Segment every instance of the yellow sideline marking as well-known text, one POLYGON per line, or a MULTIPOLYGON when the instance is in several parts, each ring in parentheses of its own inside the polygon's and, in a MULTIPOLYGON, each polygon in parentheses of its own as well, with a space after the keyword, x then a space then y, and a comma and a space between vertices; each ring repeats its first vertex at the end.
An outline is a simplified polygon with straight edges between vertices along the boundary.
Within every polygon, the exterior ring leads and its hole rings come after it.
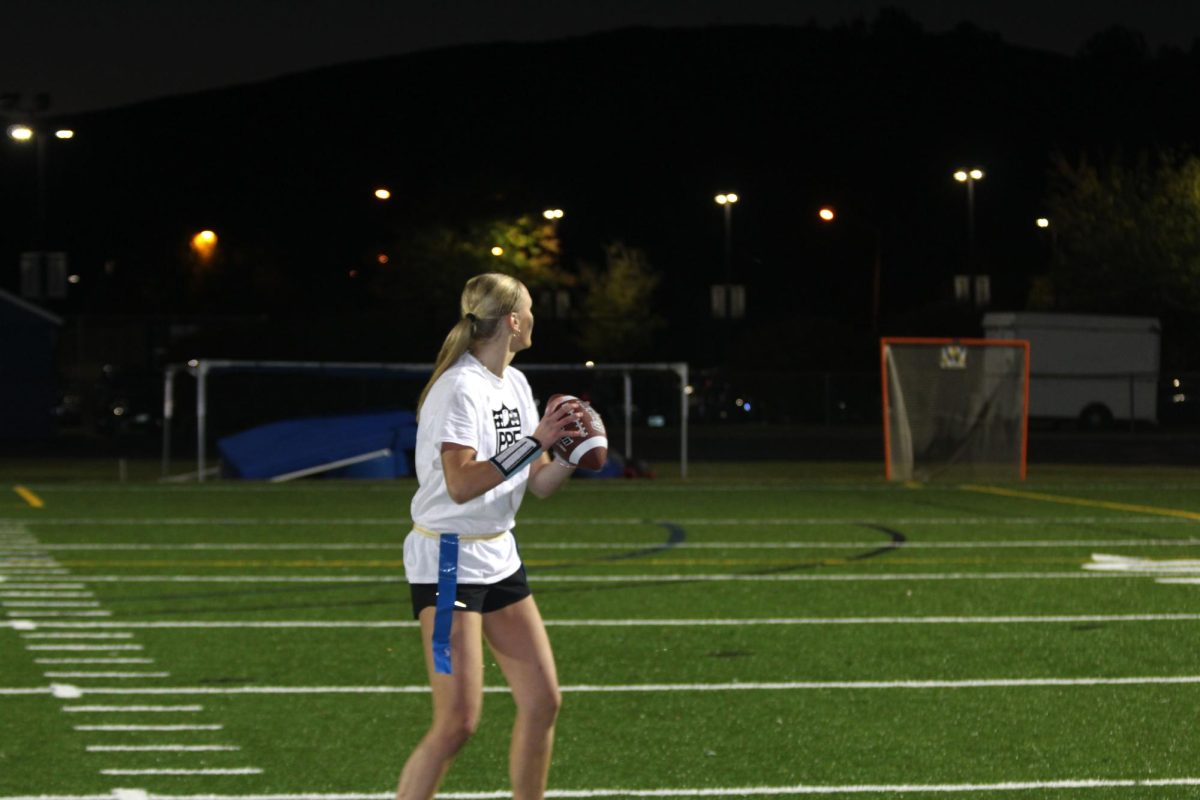
POLYGON ((1200 512, 1125 503, 1071 497, 968 484, 960 487, 964 490, 994 495, 1044 501, 1062 504, 1174 517, 1200 521, 1200 512))
POLYGON ((33 508, 43 509, 45 505, 44 501, 33 492, 24 486, 16 485, 13 490, 33 508))

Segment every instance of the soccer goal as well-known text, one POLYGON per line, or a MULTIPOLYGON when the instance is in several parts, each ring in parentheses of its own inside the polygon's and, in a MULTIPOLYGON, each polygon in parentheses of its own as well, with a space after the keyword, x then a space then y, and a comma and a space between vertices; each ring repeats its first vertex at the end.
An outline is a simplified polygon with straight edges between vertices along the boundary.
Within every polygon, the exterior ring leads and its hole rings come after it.
MULTIPOLYGON (((427 363, 391 363, 256 361, 198 359, 166 368, 164 380, 162 475, 168 477, 176 437, 194 425, 195 471, 184 476, 201 481, 217 473, 209 461, 210 447, 217 438, 262 424, 290 418, 362 413, 387 408, 412 409, 434 365, 427 363), (194 378, 194 404, 176 405, 175 397, 181 375, 194 378)), ((677 428, 680 477, 688 477, 688 363, 586 363, 574 364, 513 364, 526 374, 539 402, 556 393, 571 393, 589 400, 604 417, 609 429, 610 449, 629 459, 635 457, 635 430, 642 428, 677 428)), ((340 458, 303 475, 344 466, 348 460, 340 458)), ((362 457, 377 457, 379 452, 362 453, 362 457)))
POLYGON ((928 481, 936 478, 1003 479, 1025 479, 1026 472, 1028 418, 1029 342, 1014 340, 885 337, 881 339, 881 375, 886 479, 901 481, 928 481))

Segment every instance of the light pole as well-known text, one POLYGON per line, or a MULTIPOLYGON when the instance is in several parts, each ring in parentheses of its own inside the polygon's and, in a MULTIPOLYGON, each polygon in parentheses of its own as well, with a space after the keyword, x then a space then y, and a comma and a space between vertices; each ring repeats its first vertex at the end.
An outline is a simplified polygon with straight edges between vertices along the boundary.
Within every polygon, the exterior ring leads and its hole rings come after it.
POLYGON ((724 220, 724 260, 725 280, 727 284, 732 283, 732 263, 731 252, 732 230, 732 209, 739 199, 737 193, 723 193, 715 196, 714 201, 722 207, 724 220))
POLYGON ((976 182, 984 178, 985 174, 981 168, 976 167, 969 169, 960 169, 954 172, 954 179, 961 183, 965 183, 967 188, 967 255, 966 264, 973 298, 978 301, 977 277, 975 273, 975 223, 974 200, 974 186, 976 182))
POLYGON ((33 144, 35 149, 36 169, 36 195, 37 201, 35 223, 34 248, 40 250, 45 246, 47 211, 46 144, 50 135, 59 140, 69 140, 74 138, 75 134, 74 130, 66 128, 55 129, 52 134, 40 131, 27 123, 9 126, 7 133, 12 140, 21 145, 33 144))

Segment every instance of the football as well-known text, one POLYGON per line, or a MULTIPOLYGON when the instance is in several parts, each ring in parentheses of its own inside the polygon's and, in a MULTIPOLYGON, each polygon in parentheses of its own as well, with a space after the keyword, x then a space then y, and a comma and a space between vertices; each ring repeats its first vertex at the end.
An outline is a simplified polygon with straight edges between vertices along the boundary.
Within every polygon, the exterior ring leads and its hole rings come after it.
POLYGON ((591 405, 572 395, 554 395, 548 400, 547 409, 554 409, 565 402, 577 402, 583 412, 574 430, 560 438, 553 446, 553 451, 570 464, 592 470, 600 470, 607 460, 608 441, 604 424, 600 416, 591 405))

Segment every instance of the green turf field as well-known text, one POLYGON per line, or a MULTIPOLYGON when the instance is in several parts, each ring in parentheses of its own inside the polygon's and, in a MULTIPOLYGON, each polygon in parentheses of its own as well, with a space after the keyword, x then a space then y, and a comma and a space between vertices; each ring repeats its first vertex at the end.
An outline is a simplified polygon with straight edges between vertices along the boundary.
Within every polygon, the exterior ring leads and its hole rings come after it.
MULTIPOLYGON (((793 465, 717 469, 696 465, 691 480, 576 482, 550 501, 527 498, 516 533, 556 651, 565 700, 550 783, 555 797, 753 797, 1200 798, 1200 741, 1194 731, 1200 691, 1200 474, 1184 470, 1034 468, 1026 483, 908 487, 882 483, 875 468, 793 465)), ((0 507, 0 798, 189 797, 385 800, 430 714, 419 643, 410 619, 401 548, 413 484, 309 482, 280 486, 226 483, 191 486, 23 478, 8 464, 0 507)), ((511 704, 498 671, 490 664, 483 725, 442 786, 445 798, 504 797, 511 704)))

